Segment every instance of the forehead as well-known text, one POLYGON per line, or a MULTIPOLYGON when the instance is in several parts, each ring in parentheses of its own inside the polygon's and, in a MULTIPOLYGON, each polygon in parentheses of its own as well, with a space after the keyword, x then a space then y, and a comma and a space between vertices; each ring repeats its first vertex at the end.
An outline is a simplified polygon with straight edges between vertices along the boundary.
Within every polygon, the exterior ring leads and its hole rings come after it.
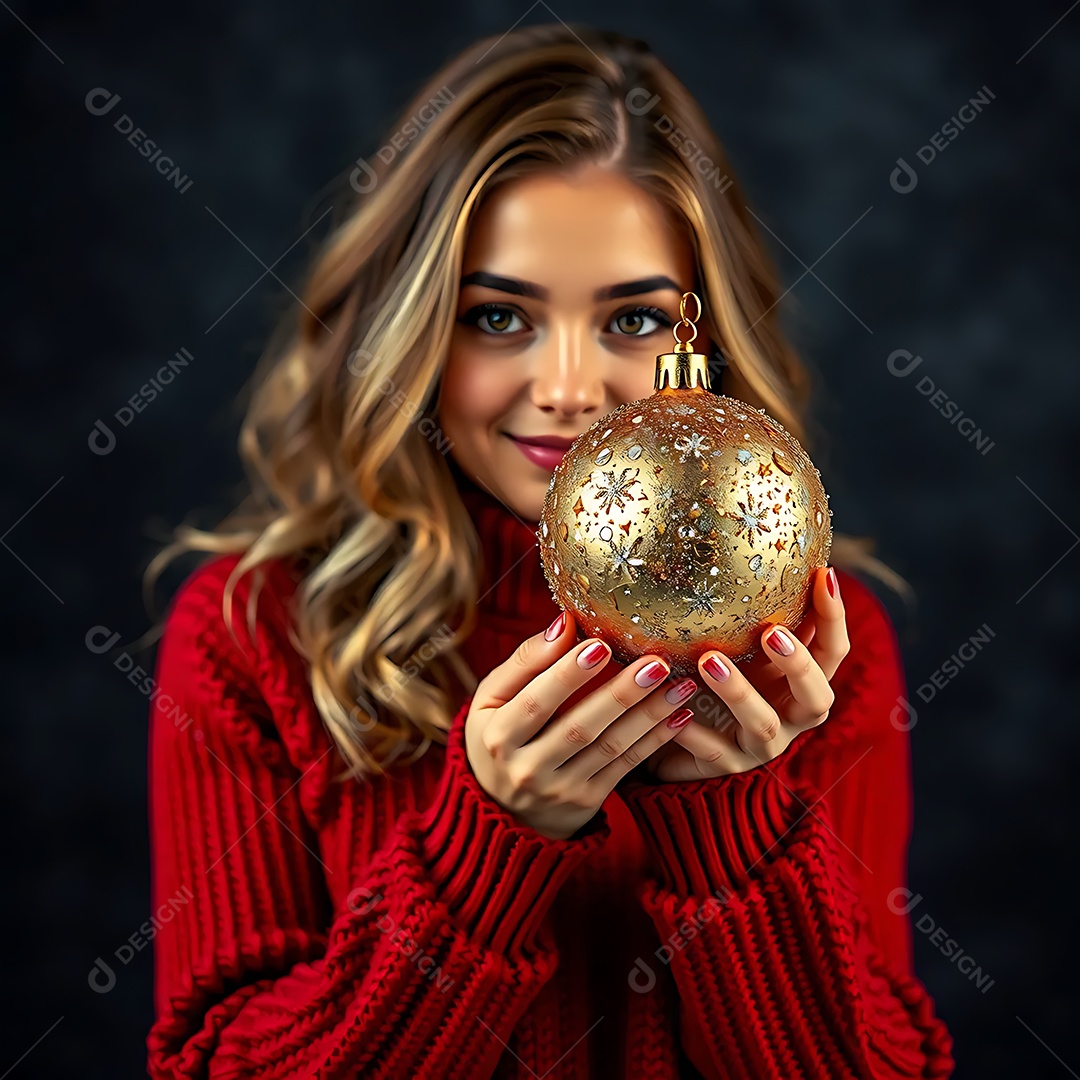
POLYGON ((463 275, 480 269, 541 284, 552 290, 552 299, 571 298, 600 286, 664 273, 690 287, 693 270, 692 252, 685 234, 661 202, 621 175, 597 168, 574 174, 544 173, 518 178, 496 187, 476 212, 467 241, 463 275))

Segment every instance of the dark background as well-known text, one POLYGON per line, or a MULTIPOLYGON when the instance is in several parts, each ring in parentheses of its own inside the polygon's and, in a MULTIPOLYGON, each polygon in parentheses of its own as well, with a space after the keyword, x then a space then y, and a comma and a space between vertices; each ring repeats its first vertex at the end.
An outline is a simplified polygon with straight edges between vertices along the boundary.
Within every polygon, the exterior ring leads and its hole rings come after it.
MULTIPOLYGON (((280 3, 87 6, 13 2, 0 10, 5 137, 4 434, 8 478, 0 511, 7 640, 3 864, 7 868, 0 1076, 142 1076, 151 1014, 151 948, 135 955, 103 995, 87 984, 97 957, 110 957, 149 916, 145 698, 84 636, 104 624, 129 645, 151 625, 140 596, 140 575, 165 527, 187 516, 207 527, 229 506, 241 472, 234 450, 239 394, 322 226, 291 247, 331 203, 327 185, 384 143, 397 112, 423 79, 474 38, 556 18, 620 30, 646 39, 700 99, 725 145, 790 291, 784 303, 788 327, 819 380, 815 458, 831 495, 837 530, 878 537, 878 554, 917 588, 915 610, 879 588, 899 627, 917 719, 912 733, 917 798, 910 885, 922 898, 912 918, 928 913, 994 981, 983 993, 922 933, 916 933, 917 967, 955 1038, 959 1077, 1078 1075, 1073 777, 1080 724, 1075 713, 1078 510, 1073 500, 1078 372, 1074 332, 1080 14, 1064 0, 993 7, 965 4, 599 4, 347 5, 280 3), (90 451, 88 437, 181 347, 195 359, 101 456, 90 451), (112 125, 125 112, 193 181, 180 194, 112 125), (927 704, 913 694, 985 622, 996 636, 927 704), (915 387, 926 374, 995 442, 983 455, 915 387), (984 85, 994 100, 928 165, 916 153, 984 85), (112 114, 93 116, 84 100, 98 86, 122 96, 112 114), (895 378, 886 361, 899 348, 924 358, 912 377, 895 378), (917 168, 917 186, 901 194, 889 182, 900 156, 917 168)), ((192 562, 165 579, 163 603, 192 562)))

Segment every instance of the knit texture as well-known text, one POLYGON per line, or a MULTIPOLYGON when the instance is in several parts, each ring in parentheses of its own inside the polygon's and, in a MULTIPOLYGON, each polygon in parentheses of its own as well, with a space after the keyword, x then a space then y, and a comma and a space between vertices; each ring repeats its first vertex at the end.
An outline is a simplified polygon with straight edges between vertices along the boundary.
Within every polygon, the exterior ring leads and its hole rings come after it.
MULTIPOLYGON (((155 1021, 147 1039, 151 1077, 572 1078, 938 1078, 952 1074, 951 1038, 912 968, 911 922, 888 898, 904 886, 911 824, 909 736, 889 719, 905 686, 895 634, 881 602, 857 578, 838 572, 852 646, 832 681, 837 700, 826 723, 800 735, 780 758, 740 775, 679 784, 627 777, 592 820, 569 840, 549 840, 520 823, 481 789, 468 764, 463 733, 471 697, 460 702, 447 741, 386 778, 336 783, 342 764, 313 703, 306 666, 290 640, 296 576, 283 562, 265 563, 262 582, 245 575, 233 596, 232 636, 222 616, 222 592, 236 556, 215 557, 190 574, 172 601, 157 656, 149 751, 153 907, 162 925, 154 939, 155 1021), (247 601, 257 587, 257 618, 247 623, 247 601)), ((479 679, 559 614, 542 574, 534 529, 486 493, 465 482, 461 492, 481 539, 480 617, 462 652, 479 679)))

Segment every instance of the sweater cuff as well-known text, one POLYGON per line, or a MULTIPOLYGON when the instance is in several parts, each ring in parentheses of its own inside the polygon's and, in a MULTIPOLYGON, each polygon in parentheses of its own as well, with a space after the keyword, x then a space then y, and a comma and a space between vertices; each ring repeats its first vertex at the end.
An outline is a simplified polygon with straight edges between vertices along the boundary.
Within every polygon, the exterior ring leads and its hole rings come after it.
POLYGON ((420 816, 421 852, 429 877, 458 922, 475 940, 498 952, 526 952, 558 891, 577 865, 601 847, 611 832, 606 812, 602 809, 569 839, 551 839, 521 823, 482 789, 469 764, 464 742, 464 722, 472 698, 463 704, 448 733, 445 767, 433 800, 420 816))
POLYGON ((759 877, 784 846, 784 840, 805 814, 805 804, 770 768, 758 767, 747 772, 689 782, 627 782, 618 788, 642 833, 663 887, 682 897, 717 895, 737 891, 753 878, 759 877))

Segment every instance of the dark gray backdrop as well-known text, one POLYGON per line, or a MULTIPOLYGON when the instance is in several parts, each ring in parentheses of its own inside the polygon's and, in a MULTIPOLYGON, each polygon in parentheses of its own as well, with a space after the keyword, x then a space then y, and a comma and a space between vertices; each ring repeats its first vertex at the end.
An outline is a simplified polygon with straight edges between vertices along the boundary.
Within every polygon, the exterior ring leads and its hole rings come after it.
POLYGON ((129 644, 147 628, 138 579, 163 525, 187 514, 209 526, 234 498, 236 397, 310 250, 301 236, 332 202, 326 185, 380 145, 396 112, 420 81, 473 38, 555 18, 617 29, 645 38, 699 97, 725 144, 784 276, 789 330, 821 381, 816 459, 830 491, 837 529, 879 537, 879 554, 916 585, 920 605, 912 612, 883 591, 901 633, 913 703, 916 829, 911 858, 918 969, 957 1040, 958 1076, 1077 1076, 1074 819, 1077 513, 1073 503, 1077 389, 1073 336, 1079 14, 1062 1, 993 7, 956 4, 768 4, 476 4, 459 8, 276 3, 166 7, 4 4, 0 14, 5 146, 4 422, 8 478, 0 514, 8 618, 4 762, 6 903, 0 1076, 141 1076, 151 1009, 151 949, 117 963, 113 988, 95 993, 87 978, 98 957, 112 958, 149 915, 145 697, 84 640, 91 627, 107 626, 129 644), (193 359, 144 411, 119 424, 115 413, 180 348, 193 359), (122 113, 165 151, 188 180, 179 191, 114 126, 122 113), (982 625, 994 635, 929 701, 914 695, 982 625), (930 937, 941 926, 993 981, 979 990, 930 937), (968 413, 993 445, 981 452, 941 412, 947 406, 968 413), (986 102, 954 139, 945 125, 975 95, 986 102), (89 109, 86 96, 98 87, 122 99, 107 115, 89 109), (90 449, 98 420, 116 435, 108 454, 90 449))

